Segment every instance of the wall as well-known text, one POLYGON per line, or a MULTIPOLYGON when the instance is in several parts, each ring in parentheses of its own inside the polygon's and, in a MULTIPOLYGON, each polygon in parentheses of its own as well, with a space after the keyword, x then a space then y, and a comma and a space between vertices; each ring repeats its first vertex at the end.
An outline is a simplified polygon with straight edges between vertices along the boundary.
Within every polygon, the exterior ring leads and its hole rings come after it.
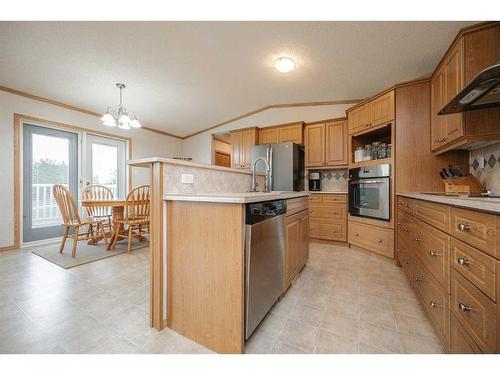
POLYGON ((331 170, 320 170, 321 178, 321 190, 328 192, 348 192, 348 169, 333 169, 331 170))
POLYGON ((500 143, 498 143, 476 150, 471 150, 470 155, 470 173, 474 175, 487 189, 492 191, 495 194, 500 194, 500 143), (481 158, 484 160, 484 168, 479 167, 481 158))
POLYGON ((183 157, 191 157, 195 162, 211 163, 211 157, 212 133, 225 131, 253 126, 264 127, 281 124, 300 121, 310 122, 333 118, 344 117, 346 109, 355 104, 344 104, 342 105, 308 106, 302 107, 273 108, 213 129, 189 138, 185 139, 183 143, 183 157))
MULTIPOLYGON (((76 126, 103 131, 132 138, 132 158, 139 158, 151 156, 179 156, 182 151, 182 140, 140 129, 127 131, 116 129, 104 129, 97 117, 78 112, 35 100, 0 91, 0 140, 1 144, 0 153, 0 174, 2 181, 0 188, 0 248, 12 246, 14 242, 13 225, 13 184, 14 161, 13 156, 13 118, 15 113, 63 123, 76 126)), ((133 186, 149 181, 147 169, 143 168, 135 168, 132 177, 133 186)))

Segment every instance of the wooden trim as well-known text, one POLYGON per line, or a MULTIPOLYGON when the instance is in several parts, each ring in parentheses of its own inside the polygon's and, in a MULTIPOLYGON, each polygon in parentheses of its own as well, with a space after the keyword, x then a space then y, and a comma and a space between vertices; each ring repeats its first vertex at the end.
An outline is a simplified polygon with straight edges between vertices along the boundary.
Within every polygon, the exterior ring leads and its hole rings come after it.
MULTIPOLYGON (((35 95, 25 92, 7 87, 3 86, 0 86, 0 91, 2 91, 34 100, 50 104, 56 106, 71 110, 92 116, 98 117, 102 117, 102 114, 61 102, 35 95)), ((142 129, 178 139, 184 139, 183 137, 179 136, 157 129, 145 126, 142 126, 141 130, 142 129)))
MULTIPOLYGON (((132 138, 121 136, 68 124, 17 113, 14 113, 13 120, 14 156, 13 154, 14 168, 14 226, 14 245, 7 248, 9 249, 12 247, 16 249, 20 248, 20 218, 21 214, 20 209, 20 178, 21 180, 20 171, 21 160, 20 129, 21 123, 22 121, 38 123, 39 124, 63 130, 71 130, 77 132, 83 132, 110 138, 122 140, 128 142, 128 147, 129 157, 132 158, 132 138)), ((128 184, 129 190, 132 186, 132 166, 128 164, 128 184)))
POLYGON ((342 104, 354 104, 359 102, 364 99, 354 99, 350 100, 325 101, 319 102, 309 102, 299 103, 281 104, 269 105, 244 114, 222 122, 183 137, 183 140, 205 132, 238 120, 251 116, 269 109, 282 108, 304 107, 309 106, 341 105, 342 104))
POLYGON ((150 170, 150 183, 151 189, 150 202, 151 206, 150 237, 150 326, 159 330, 164 329, 163 306, 164 299, 163 280, 163 254, 164 242, 163 233, 164 229, 163 196, 163 163, 159 162, 151 163, 150 170))
POLYGON ((296 122, 285 123, 276 125, 261 127, 258 128, 258 130, 262 130, 275 129, 288 126, 300 125, 304 125, 305 124, 304 121, 294 121, 296 122))
POLYGON ((320 120, 312 122, 308 122, 304 123, 304 126, 320 124, 334 122, 339 121, 343 121, 347 120, 347 117, 345 116, 343 117, 333 118, 322 120, 320 120))

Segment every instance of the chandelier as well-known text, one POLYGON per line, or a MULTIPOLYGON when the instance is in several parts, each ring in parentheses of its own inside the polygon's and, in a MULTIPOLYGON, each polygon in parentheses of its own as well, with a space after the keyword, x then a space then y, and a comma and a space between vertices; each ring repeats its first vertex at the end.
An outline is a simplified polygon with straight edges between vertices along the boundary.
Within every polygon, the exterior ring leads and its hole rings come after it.
POLYGON ((122 129, 139 128, 142 126, 133 113, 129 114, 124 106, 122 101, 123 95, 122 91, 125 87, 125 84, 117 83, 116 86, 120 91, 120 100, 118 108, 115 110, 110 107, 109 106, 106 112, 101 118, 103 125, 111 127, 115 127, 117 126, 122 129))

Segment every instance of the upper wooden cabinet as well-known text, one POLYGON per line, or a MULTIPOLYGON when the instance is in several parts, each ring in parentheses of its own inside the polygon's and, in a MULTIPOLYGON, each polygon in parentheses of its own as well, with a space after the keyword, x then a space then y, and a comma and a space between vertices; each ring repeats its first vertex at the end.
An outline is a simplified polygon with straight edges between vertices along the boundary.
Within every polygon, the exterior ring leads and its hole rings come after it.
POLYGON ((303 122, 298 123, 267 128, 259 129, 259 144, 276 143, 286 142, 291 141, 298 144, 303 144, 303 122))
POLYGON ((354 134, 379 125, 389 123, 395 119, 394 89, 371 100, 351 110, 348 110, 348 122, 349 134, 354 134))
POLYGON ((489 140, 500 140, 500 131, 498 127, 500 120, 500 108, 495 108, 438 116, 437 113, 481 71, 500 60, 500 23, 496 22, 488 24, 476 26, 461 32, 432 75, 431 84, 431 148, 437 155, 452 149, 468 149, 474 143, 489 140))
POLYGON ((305 165, 308 167, 315 167, 332 166, 347 165, 347 120, 337 120, 323 124, 319 124, 307 125, 304 130, 305 158, 305 165))
POLYGON ((250 128, 231 132, 231 167, 236 168, 251 168, 251 154, 250 156, 251 147, 257 144, 257 140, 258 136, 257 132, 257 128, 250 128))

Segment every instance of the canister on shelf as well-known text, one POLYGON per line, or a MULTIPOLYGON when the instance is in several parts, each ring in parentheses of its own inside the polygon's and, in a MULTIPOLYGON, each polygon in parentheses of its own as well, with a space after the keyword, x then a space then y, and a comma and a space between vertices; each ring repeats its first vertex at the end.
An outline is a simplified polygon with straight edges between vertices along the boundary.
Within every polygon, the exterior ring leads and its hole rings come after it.
POLYGON ((374 142, 372 142, 372 159, 374 160, 379 159, 379 150, 380 142, 376 141, 374 142))
POLYGON ((363 160, 372 160, 372 146, 368 144, 369 145, 365 145, 364 154, 363 160))
POLYGON ((364 160, 364 150, 362 146, 357 146, 354 155, 354 162, 359 162, 363 160, 364 160))

